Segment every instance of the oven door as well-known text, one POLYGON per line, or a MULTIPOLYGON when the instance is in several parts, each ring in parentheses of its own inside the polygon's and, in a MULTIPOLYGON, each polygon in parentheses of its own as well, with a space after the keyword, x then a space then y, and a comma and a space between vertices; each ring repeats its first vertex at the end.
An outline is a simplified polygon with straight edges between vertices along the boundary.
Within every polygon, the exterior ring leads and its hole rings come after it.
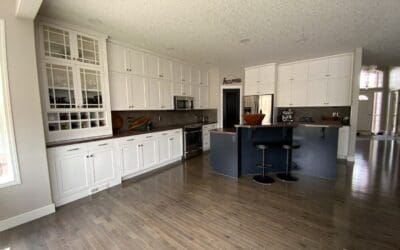
POLYGON ((184 147, 185 153, 184 151, 185 158, 189 158, 198 155, 202 153, 202 130, 194 130, 192 131, 185 131, 184 134, 184 147))

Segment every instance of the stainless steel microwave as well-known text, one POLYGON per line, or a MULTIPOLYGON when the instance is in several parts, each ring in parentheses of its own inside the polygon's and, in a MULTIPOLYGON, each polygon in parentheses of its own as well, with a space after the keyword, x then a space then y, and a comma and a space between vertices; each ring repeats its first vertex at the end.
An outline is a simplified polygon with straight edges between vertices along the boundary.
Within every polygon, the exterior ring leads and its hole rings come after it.
POLYGON ((194 107, 194 101, 193 97, 185 96, 174 96, 174 109, 177 110, 192 110, 194 107))

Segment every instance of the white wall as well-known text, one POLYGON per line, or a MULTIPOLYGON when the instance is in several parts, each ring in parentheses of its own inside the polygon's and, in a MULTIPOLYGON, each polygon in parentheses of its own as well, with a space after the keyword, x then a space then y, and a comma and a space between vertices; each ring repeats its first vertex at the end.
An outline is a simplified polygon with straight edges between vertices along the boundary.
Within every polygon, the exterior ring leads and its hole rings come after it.
POLYGON ((44 133, 42 119, 36 62, 34 32, 34 25, 32 20, 24 19, 19 19, 15 17, 15 11, 16 5, 15 0, 0 0, 0 18, 4 19, 6 24, 6 38, 8 70, 11 96, 11 101, 19 165, 22 184, 0 189, 0 225, 6 219, 44 207, 52 204, 47 163, 44 133))

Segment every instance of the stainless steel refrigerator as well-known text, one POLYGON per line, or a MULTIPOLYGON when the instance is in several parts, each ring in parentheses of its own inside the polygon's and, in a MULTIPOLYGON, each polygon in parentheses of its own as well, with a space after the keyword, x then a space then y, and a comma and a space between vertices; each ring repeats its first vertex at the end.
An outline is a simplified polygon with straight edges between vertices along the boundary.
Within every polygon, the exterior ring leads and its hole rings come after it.
POLYGON ((273 120, 273 100, 274 96, 272 94, 270 95, 260 95, 246 96, 244 97, 243 106, 243 114, 257 114, 261 113, 266 115, 265 116, 262 122, 263 125, 271 124, 273 120))

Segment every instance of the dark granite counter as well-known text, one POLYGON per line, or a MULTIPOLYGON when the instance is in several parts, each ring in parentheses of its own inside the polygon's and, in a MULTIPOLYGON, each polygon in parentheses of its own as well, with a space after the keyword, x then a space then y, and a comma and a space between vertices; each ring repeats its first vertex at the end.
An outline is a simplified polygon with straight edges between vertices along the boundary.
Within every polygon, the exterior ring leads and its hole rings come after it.
POLYGON ((236 128, 285 128, 306 127, 342 127, 342 125, 340 122, 332 121, 320 121, 318 122, 307 122, 309 123, 303 122, 290 122, 286 123, 282 122, 278 122, 266 125, 249 125, 243 124, 235 125, 236 128))
MULTIPOLYGON (((183 127, 188 124, 179 124, 175 125, 167 126, 152 128, 151 130, 139 131, 125 131, 118 133, 117 133, 110 135, 94 137, 82 138, 77 139, 52 142, 47 143, 46 146, 48 148, 53 147, 70 145, 74 144, 91 142, 96 141, 102 140, 113 139, 123 137, 139 135, 160 132, 170 130, 183 128, 183 127)), ((213 124, 218 122, 213 122, 212 121, 208 122, 200 123, 203 125, 213 124)))

